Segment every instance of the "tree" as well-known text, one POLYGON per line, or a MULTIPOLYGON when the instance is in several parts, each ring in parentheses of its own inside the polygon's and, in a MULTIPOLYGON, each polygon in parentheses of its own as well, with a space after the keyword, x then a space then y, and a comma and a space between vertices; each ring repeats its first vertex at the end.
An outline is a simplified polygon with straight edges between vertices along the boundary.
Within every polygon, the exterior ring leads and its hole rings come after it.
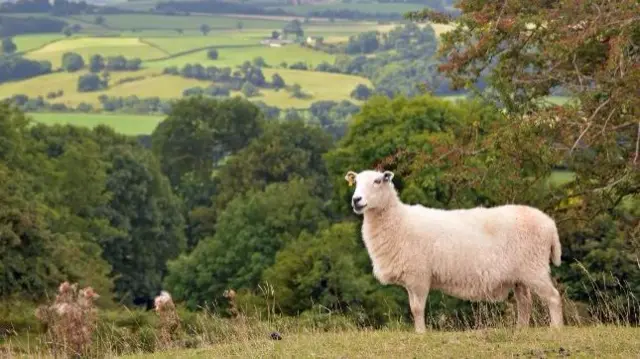
POLYGON ((202 24, 200 27, 200 29, 201 33, 205 36, 211 31, 211 27, 207 24, 202 24))
POLYGON ((70 37, 73 33, 73 31, 70 26, 65 26, 62 31, 63 33, 66 37, 70 37))
POLYGON ((69 72, 74 72, 79 70, 83 68, 85 64, 82 56, 76 53, 72 52, 65 52, 62 57, 62 68, 69 72))
POLYGON ((92 73, 88 73, 90 74, 81 75, 78 80, 77 90, 80 92, 85 92, 98 91, 102 89, 107 87, 108 82, 101 78, 97 75, 92 73))
POLYGON ((332 139, 319 127, 306 125, 303 121, 271 122, 267 125, 263 134, 250 142, 245 148, 240 151, 221 168, 217 177, 219 191, 216 197, 217 208, 223 208, 234 196, 252 189, 262 190, 268 185, 275 182, 287 182, 297 177, 316 182, 316 188, 314 192, 319 196, 325 196, 329 193, 326 168, 322 157, 332 146, 332 139))
POLYGON ((271 35, 271 39, 278 39, 280 36, 280 32, 276 30, 274 30, 271 35))
MULTIPOLYGON (((504 124, 494 108, 474 102, 453 103, 426 95, 409 99, 399 96, 393 99, 377 96, 368 100, 352 120, 346 135, 341 142, 341 146, 325 156, 329 170, 335 180, 344 179, 344 168, 377 168, 397 172, 394 180, 398 187, 401 199, 408 203, 417 203, 438 208, 466 207, 479 204, 490 205, 499 203, 504 199, 496 197, 507 195, 505 188, 498 185, 494 187, 487 184, 493 180, 477 176, 484 169, 482 161, 472 160, 459 164, 455 171, 449 169, 453 164, 463 160, 465 151, 471 152, 486 141, 492 141, 491 130, 504 124), (476 181, 484 180, 483 191, 474 188, 476 181)), ((338 191, 334 196, 335 204, 334 211, 351 216, 348 197, 348 188, 336 181, 333 187, 338 191)), ((520 191, 519 196, 539 196, 539 188, 533 187, 520 191)), ((491 154, 482 152, 487 156, 491 154)))
POLYGON ((274 263, 276 252, 305 230, 311 232, 325 225, 326 219, 321 210, 322 206, 321 200, 311 195, 312 185, 302 180, 295 180, 289 183, 279 183, 270 185, 263 191, 253 191, 235 198, 222 212, 217 223, 215 236, 201 240, 191 253, 169 263, 169 274, 165 282, 167 288, 177 300, 182 300, 191 308, 223 299, 222 294, 230 286, 236 290, 244 288, 253 289, 259 284, 263 271, 274 263))
POLYGON ((253 66, 258 67, 266 67, 267 65, 267 64, 263 57, 259 56, 257 57, 255 57, 252 62, 253 62, 253 66))
POLYGON ((273 87, 277 89, 280 89, 285 87, 286 85, 284 80, 278 73, 274 73, 272 76, 272 80, 271 82, 273 87))
POLYGON ((105 67, 105 64, 104 59, 101 55, 97 54, 91 57, 89 63, 89 68, 90 72, 95 73, 102 71, 105 67))
POLYGON ((247 82, 242 86, 241 91, 246 97, 253 97, 259 95, 259 89, 254 85, 250 82, 247 82))
POLYGON ((217 60, 219 55, 218 51, 215 49, 209 49, 207 53, 207 57, 212 60, 217 60))
POLYGON ((161 161, 163 171, 169 178, 174 189, 182 183, 182 177, 190 173, 201 183, 210 180, 212 171, 219 166, 219 162, 225 157, 238 151, 246 146, 251 140, 262 132, 263 117, 258 108, 247 100, 239 98, 224 100, 194 97, 177 101, 166 119, 159 124, 152 135, 154 152, 161 161))
POLYGON ((403 305, 404 289, 384 287, 377 284, 375 279, 371 274, 370 261, 360 239, 360 229, 357 222, 342 222, 313 234, 304 231, 297 239, 288 243, 276 256, 275 263, 263 272, 263 281, 270 283, 278 298, 278 309, 288 315, 296 315, 312 310, 316 306, 321 306, 335 312, 350 315, 361 324, 368 325, 385 323, 389 315, 398 317, 403 316, 405 310, 403 305))
POLYGON ((291 87, 291 96, 295 98, 302 99, 309 97, 310 96, 303 91, 301 86, 297 83, 291 87))
POLYGON ((173 193, 167 180, 161 173, 159 162, 149 153, 136 146, 118 146, 111 149, 108 155, 111 165, 107 173, 106 188, 110 195, 110 202, 102 209, 103 214, 117 231, 113 235, 102 238, 101 243, 104 249, 104 257, 113 267, 112 274, 115 278, 115 290, 119 301, 138 303, 150 303, 155 295, 162 289, 162 281, 166 271, 166 261, 177 257, 186 244, 183 230, 184 222, 179 201, 173 193))
MULTIPOLYGON (((439 67, 451 80, 455 88, 473 88, 483 75, 491 88, 482 94, 487 100, 500 106, 509 122, 496 137, 503 161, 495 160, 490 167, 493 176, 511 176, 509 187, 517 191, 530 185, 531 178, 544 178, 551 168, 562 166, 572 173, 575 179, 554 187, 552 196, 541 203, 559 224, 563 245, 564 266, 558 271, 562 282, 569 287, 570 298, 584 300, 581 278, 586 270, 591 278, 600 278, 595 285, 610 298, 623 301, 630 291, 637 296, 640 288, 640 269, 632 263, 638 255, 637 230, 637 197, 640 191, 639 151, 640 135, 637 112, 640 107, 640 98, 631 89, 640 88, 640 53, 636 50, 640 35, 639 10, 635 1, 621 0, 614 3, 582 2, 487 3, 475 0, 464 0, 458 5, 462 12, 455 29, 443 35, 439 54, 445 60, 439 67), (544 98, 559 92, 573 100, 561 105, 549 104, 544 98), (575 260, 588 262, 588 267, 569 264, 575 260), (617 256, 603 248, 616 248, 617 256), (624 286, 612 284, 619 280, 629 284, 624 286), (619 240, 623 238, 628 239, 626 246, 619 240)), ((411 18, 418 20, 428 18, 437 22, 449 22, 448 16, 428 11, 409 14, 411 18)), ((616 313, 628 320, 627 315, 637 315, 637 309, 631 313, 616 313)))
POLYGON ((14 53, 17 49, 17 47, 13 41, 12 38, 3 38, 2 41, 1 47, 3 55, 4 54, 10 54, 14 53))
POLYGON ((238 21, 236 24, 236 28, 239 30, 242 30, 244 27, 244 25, 242 21, 238 21))
POLYGON ((289 35, 289 34, 293 34, 297 37, 295 38, 300 38, 304 36, 304 31, 301 24, 299 20, 295 19, 285 25, 283 29, 283 33, 285 37, 289 35))
POLYGON ((346 52, 349 54, 363 53, 366 54, 371 53, 375 51, 379 48, 380 44, 378 38, 378 33, 375 31, 368 32, 362 33, 355 36, 351 36, 347 45, 346 52))
POLYGON ((99 15, 95 17, 94 22, 97 25, 103 26, 104 25, 106 20, 105 20, 104 16, 100 15, 99 15))
POLYGON ((366 100, 372 95, 371 90, 370 88, 363 84, 360 84, 356 86, 356 88, 351 92, 350 96, 353 98, 357 100, 362 100, 362 101, 366 100))

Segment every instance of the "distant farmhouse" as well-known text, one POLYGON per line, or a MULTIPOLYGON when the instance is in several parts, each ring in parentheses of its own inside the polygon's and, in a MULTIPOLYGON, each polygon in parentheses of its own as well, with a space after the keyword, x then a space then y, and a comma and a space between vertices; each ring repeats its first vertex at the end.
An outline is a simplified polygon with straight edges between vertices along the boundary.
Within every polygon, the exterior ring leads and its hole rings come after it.
POLYGON ((275 47, 281 47, 287 45, 292 44, 295 42, 293 40, 283 39, 278 39, 268 38, 260 41, 261 44, 266 46, 275 47))
POLYGON ((312 46, 321 45, 323 42, 323 37, 320 37, 308 36, 306 40, 306 42, 307 44, 312 46))

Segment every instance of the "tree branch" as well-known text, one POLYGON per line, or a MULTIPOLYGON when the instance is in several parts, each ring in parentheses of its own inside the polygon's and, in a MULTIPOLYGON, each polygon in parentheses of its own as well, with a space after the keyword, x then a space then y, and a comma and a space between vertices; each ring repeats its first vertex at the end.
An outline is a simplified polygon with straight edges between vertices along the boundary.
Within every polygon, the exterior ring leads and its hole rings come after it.
POLYGON ((636 164, 638 159, 640 147, 640 122, 638 122, 638 127, 636 143, 635 150, 635 154, 633 163, 636 164))
POLYGON ((609 98, 598 106, 594 112, 587 121, 588 123, 587 127, 581 133, 578 138, 572 146, 569 154, 571 155, 578 143, 589 129, 591 126, 593 122, 592 122, 595 117, 598 113, 604 106, 610 102, 611 98, 610 96, 609 98))

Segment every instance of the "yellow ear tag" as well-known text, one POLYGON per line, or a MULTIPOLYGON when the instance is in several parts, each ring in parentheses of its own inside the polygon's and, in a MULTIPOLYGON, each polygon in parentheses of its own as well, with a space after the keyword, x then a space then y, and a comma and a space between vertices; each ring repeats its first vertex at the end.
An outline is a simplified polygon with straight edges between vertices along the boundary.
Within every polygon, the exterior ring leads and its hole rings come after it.
POLYGON ((353 177, 349 177, 348 181, 349 185, 349 187, 353 186, 353 177))

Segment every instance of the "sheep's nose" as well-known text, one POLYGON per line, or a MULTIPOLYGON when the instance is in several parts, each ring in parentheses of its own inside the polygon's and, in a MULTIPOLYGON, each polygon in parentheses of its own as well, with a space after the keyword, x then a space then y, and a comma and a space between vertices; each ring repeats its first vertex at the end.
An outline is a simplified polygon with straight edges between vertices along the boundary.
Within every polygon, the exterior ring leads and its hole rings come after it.
POLYGON ((363 197, 358 196, 356 197, 354 197, 352 198, 353 204, 358 204, 362 198, 363 197))

